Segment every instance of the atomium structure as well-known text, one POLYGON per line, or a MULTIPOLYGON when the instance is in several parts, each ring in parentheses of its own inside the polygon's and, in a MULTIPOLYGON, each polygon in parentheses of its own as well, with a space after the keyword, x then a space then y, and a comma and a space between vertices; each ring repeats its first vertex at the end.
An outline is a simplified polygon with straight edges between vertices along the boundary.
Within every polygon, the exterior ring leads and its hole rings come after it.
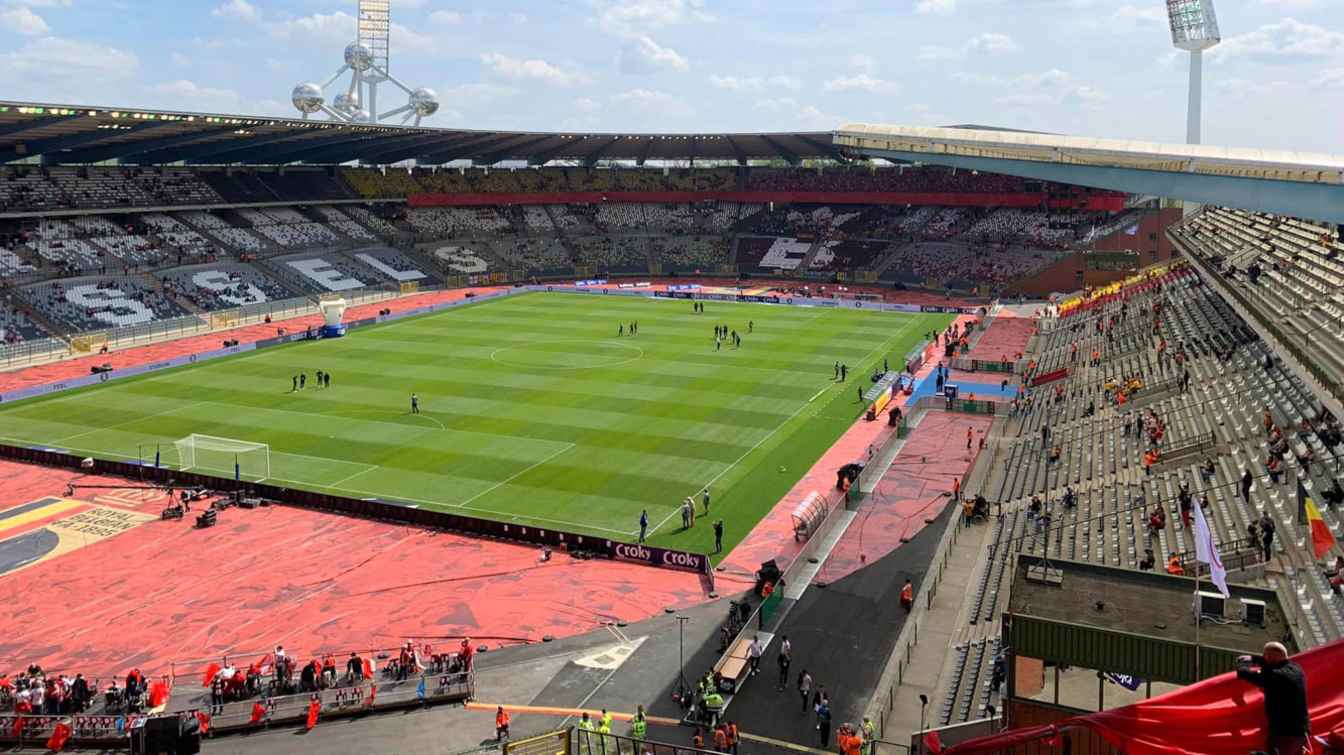
POLYGON ((389 37, 390 23, 389 0, 359 0, 357 14, 357 38, 344 49, 344 65, 323 83, 302 83, 294 87, 291 94, 291 102, 304 119, 321 112, 333 120, 351 123, 384 123, 401 116, 400 125, 413 121, 418 126, 423 118, 434 115, 440 107, 435 91, 425 88, 410 88, 389 73, 389 37), (382 113, 378 112, 379 86, 387 83, 401 90, 407 97, 406 104, 382 113), (326 90, 330 87, 337 91, 328 104, 326 90), (335 86, 340 79, 349 74, 348 85, 335 86))

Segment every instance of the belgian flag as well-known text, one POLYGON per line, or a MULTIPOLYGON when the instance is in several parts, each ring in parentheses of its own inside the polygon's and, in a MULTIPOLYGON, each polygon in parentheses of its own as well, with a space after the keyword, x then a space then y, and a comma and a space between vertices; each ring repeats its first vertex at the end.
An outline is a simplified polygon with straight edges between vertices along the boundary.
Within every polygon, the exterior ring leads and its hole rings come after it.
POLYGON ((1324 520, 1314 501, 1307 492, 1300 478, 1297 483, 1297 494, 1299 506, 1299 520, 1304 518, 1309 526, 1312 544, 1315 558, 1319 561, 1335 544, 1335 538, 1328 525, 1324 520))

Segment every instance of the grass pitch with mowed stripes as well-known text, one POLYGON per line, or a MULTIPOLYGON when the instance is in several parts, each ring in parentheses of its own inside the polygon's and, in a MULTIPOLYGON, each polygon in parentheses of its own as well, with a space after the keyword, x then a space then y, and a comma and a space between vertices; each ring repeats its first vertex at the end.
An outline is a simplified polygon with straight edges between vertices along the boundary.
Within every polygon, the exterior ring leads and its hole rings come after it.
MULTIPOLYGON (((504 521, 523 522, 629 540, 636 536, 641 509, 648 509, 652 543, 705 552, 712 546, 711 526, 702 517, 690 532, 680 532, 680 501, 710 487, 712 519, 725 519, 725 550, 746 533, 859 415, 858 390, 886 356, 894 368, 926 331, 944 328, 952 316, 707 302, 705 314, 693 313, 690 301, 536 293, 501 299, 353 331, 343 339, 298 343, 14 404, 0 410, 0 435, 12 442, 47 445, 106 458, 152 460, 157 447, 166 466, 179 463, 173 442, 195 433, 270 445, 270 482, 357 497, 374 496, 504 521), (740 332, 743 345, 714 348, 713 328, 720 323, 740 332), (332 388, 317 389, 314 377, 318 369, 332 374, 332 388), (837 360, 851 367, 845 384, 832 380, 837 360), (292 392, 291 376, 307 372, 308 388, 292 392), (638 321, 638 336, 617 336, 618 326, 638 321), (418 394, 422 414, 408 412, 411 392, 418 394)), ((198 470, 233 476, 233 455, 198 453, 198 470)), ((243 471, 258 476, 250 460, 243 471)))

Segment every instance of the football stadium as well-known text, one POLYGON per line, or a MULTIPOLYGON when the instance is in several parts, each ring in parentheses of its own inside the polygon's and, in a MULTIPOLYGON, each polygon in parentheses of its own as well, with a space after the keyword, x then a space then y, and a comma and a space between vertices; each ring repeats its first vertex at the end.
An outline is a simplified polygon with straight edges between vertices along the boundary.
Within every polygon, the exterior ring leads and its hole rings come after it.
MULTIPOLYGON (((459 126, 467 109, 392 66, 394 40, 417 42, 390 0, 354 0, 325 18, 348 41, 334 76, 293 86, 282 117, 74 101, 65 93, 0 100, 0 589, 0 743, 16 752, 561 754, 1344 753, 1344 484, 1343 154, 1202 144, 1204 55, 1224 74, 1214 0, 1165 0, 1113 17, 1164 24, 1180 60, 1185 142, 1103 138, 986 125, 906 126, 840 120, 816 130, 642 132, 567 122, 532 131, 459 126)), ((712 16, 709 3, 608 2, 589 30, 682 72, 687 61, 635 29, 712 16)), ((0 26, 55 46, 43 14, 86 12, 76 4, 0 3, 0 26)), ((506 75, 563 88, 592 80, 578 67, 483 56, 506 75)), ((273 8, 232 0, 202 17, 250 25, 281 18, 273 8)), ((819 89, 891 92, 857 53, 858 76, 819 89)), ((406 16, 457 28, 470 14, 406 2, 406 16)), ((1013 43, 980 35, 960 49, 916 53, 927 63, 1013 43)), ((799 87, 780 77, 715 81, 736 93, 799 87)), ((997 78, 1031 107, 1044 106, 1032 82, 997 78)), ((942 19, 956 0, 921 0, 911 13, 942 19)), ((1264 53, 1275 43, 1239 30, 1229 42, 1264 53)), ((1122 107, 1082 95, 1087 108, 1122 107)))

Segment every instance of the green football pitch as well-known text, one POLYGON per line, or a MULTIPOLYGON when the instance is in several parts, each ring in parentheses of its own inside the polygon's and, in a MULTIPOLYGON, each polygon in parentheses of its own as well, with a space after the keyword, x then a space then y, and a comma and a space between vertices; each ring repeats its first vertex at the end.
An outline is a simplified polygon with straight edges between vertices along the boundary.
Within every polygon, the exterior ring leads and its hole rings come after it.
MULTIPOLYGON (((725 521, 725 548, 740 540, 861 413, 857 392, 885 356, 895 366, 927 331, 944 328, 952 316, 711 302, 697 315, 688 301, 535 292, 355 330, 343 339, 294 343, 10 405, 0 410, 0 435, 10 442, 52 446, 107 459, 152 461, 157 450, 164 465, 177 466, 190 458, 173 443, 194 434, 269 446, 269 470, 259 452, 238 453, 243 476, 297 488, 401 501, 422 507, 630 540, 636 537, 641 510, 648 510, 652 544, 704 552, 712 546, 712 530, 702 518, 689 533, 680 530, 679 502, 706 487, 711 489, 711 518, 725 521), (742 346, 715 348, 713 328, 722 323, 742 334, 742 346), (332 388, 317 389, 313 375, 320 370, 332 374, 332 388), (851 367, 845 384, 832 379, 837 360, 851 367), (307 372, 307 388, 292 392, 291 377, 307 372), (639 334, 618 336, 618 325, 636 321, 639 334), (421 414, 409 413, 411 393, 418 394, 421 414)), ((230 445, 206 440, 191 459, 196 470, 232 477, 235 457, 230 445)))

